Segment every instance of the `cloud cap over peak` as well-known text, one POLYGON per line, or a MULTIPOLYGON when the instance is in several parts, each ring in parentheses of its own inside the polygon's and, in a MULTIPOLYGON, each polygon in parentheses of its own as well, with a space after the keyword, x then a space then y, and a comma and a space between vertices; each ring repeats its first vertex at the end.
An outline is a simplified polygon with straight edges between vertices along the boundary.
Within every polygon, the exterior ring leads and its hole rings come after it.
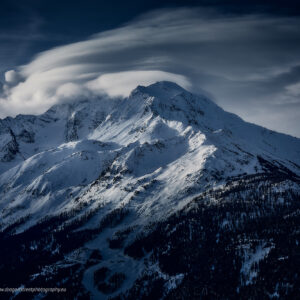
POLYGON ((139 84, 145 85, 162 80, 174 81, 195 92, 203 89, 212 95, 221 106, 240 115, 247 120, 255 122, 270 128, 299 136, 298 129, 300 125, 300 101, 297 93, 300 80, 300 37, 298 33, 300 22, 299 18, 258 15, 224 16, 212 10, 183 8, 185 9, 166 9, 148 13, 119 28, 94 35, 86 40, 59 47, 40 53, 28 64, 6 73, 6 82, 0 102, 1 117, 23 113, 41 113, 52 105, 71 97, 98 95, 105 92, 112 96, 125 96, 139 84))

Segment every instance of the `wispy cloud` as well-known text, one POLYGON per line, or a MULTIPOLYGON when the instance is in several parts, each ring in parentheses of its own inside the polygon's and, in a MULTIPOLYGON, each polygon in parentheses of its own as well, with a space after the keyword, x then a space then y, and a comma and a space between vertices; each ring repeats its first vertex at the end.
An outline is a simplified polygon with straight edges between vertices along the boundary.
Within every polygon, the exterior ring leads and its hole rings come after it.
POLYGON ((31 113, 40 113, 53 104, 76 95, 89 93, 94 95, 105 92, 111 95, 127 95, 131 88, 139 84, 146 84, 159 80, 173 80, 196 92, 204 89, 215 97, 216 101, 226 109, 238 113, 246 119, 282 131, 297 135, 300 127, 300 109, 296 112, 295 107, 300 107, 297 93, 300 76, 298 69, 300 64, 300 37, 298 33, 300 26, 300 19, 258 15, 230 17, 218 14, 211 10, 195 9, 179 9, 175 10, 162 10, 149 13, 122 27, 95 35, 84 41, 56 48, 40 53, 29 64, 21 66, 7 76, 15 75, 14 82, 8 81, 4 87, 4 93, 0 102, 1 117, 22 112, 31 113), (278 106, 286 106, 279 114, 278 106), (288 106, 293 101, 293 107, 288 106))

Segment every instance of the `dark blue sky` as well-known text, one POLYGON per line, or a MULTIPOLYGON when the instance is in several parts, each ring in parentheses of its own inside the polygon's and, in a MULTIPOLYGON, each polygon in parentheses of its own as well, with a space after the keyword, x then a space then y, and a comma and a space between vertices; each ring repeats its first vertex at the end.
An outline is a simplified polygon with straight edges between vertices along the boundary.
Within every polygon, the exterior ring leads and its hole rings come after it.
POLYGON ((163 1, 159 0, 128 1, 116 0, 103 1, 91 0, 75 0, 71 1, 65 0, 1 0, 0 21, 0 41, 3 48, 0 59, 0 63, 4 64, 8 69, 14 66, 12 65, 26 62, 33 54, 50 48, 51 47, 85 39, 92 34, 117 27, 131 20, 141 14, 154 9, 174 7, 212 7, 225 14, 245 14, 260 13, 276 15, 300 15, 300 2, 288 0, 283 1, 275 0, 266 1, 248 0, 167 0, 163 1), (12 55, 16 50, 16 56, 12 55), (22 47, 22 54, 19 53, 22 47))

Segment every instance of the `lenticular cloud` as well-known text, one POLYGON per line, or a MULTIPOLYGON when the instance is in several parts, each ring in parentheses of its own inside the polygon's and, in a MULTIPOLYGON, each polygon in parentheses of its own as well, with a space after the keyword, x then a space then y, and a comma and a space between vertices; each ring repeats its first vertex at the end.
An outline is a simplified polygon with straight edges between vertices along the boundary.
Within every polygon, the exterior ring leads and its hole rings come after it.
POLYGON ((221 16, 215 12, 196 9, 159 10, 142 16, 130 23, 116 29, 100 33, 80 42, 54 48, 39 54, 27 64, 6 72, 5 80, 0 97, 0 117, 21 113, 40 114, 54 104, 68 100, 74 100, 106 94, 114 97, 126 95, 139 84, 144 85, 163 80, 173 81, 194 92, 207 91, 226 109, 236 113, 248 120, 275 129, 281 129, 292 133, 300 119, 299 110, 294 108, 300 105, 297 86, 300 81, 299 68, 300 57, 299 20, 290 18, 288 27, 285 19, 268 16, 221 16))

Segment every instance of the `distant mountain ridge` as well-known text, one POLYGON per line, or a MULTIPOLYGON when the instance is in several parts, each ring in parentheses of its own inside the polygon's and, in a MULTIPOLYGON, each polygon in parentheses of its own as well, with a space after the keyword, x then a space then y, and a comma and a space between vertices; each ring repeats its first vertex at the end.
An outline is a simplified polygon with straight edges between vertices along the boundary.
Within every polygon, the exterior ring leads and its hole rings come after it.
MULTIPOLYGON (((8 247, 0 251, 0 271, 8 275, 0 280, 5 285, 43 285, 46 279, 50 286, 65 285, 73 289, 69 299, 82 297, 132 299, 198 299, 200 294, 205 299, 232 299, 242 297, 268 297, 272 294, 287 298, 299 291, 297 271, 292 268, 284 280, 278 275, 274 275, 279 285, 263 283, 267 267, 262 264, 278 267, 275 261, 284 269, 297 258, 300 224, 299 219, 300 203, 300 139, 279 133, 245 122, 236 115, 226 112, 205 96, 194 95, 172 82, 158 82, 147 87, 139 86, 125 99, 96 98, 56 105, 40 116, 20 116, 0 120, 0 217, 1 241, 8 247), (217 266, 228 273, 233 287, 226 290, 220 274, 215 271, 217 266), (21 259, 12 265, 21 274, 14 277, 9 265, 13 261, 12 252, 21 259), (289 239, 289 255, 280 252, 285 251, 280 239, 282 235, 289 239), (180 251, 182 245, 191 248, 193 253, 180 251), (201 272, 192 267, 200 263, 201 272), (271 228, 276 220, 277 232, 271 228), (171 267, 178 260, 178 267, 171 267), (289 230, 285 227, 286 221, 290 226, 289 230), (204 274, 211 274, 205 280, 204 274), (206 252, 210 247, 213 253, 206 252), (265 223, 265 231, 261 223, 265 223)), ((42 298, 52 295, 38 295, 42 298)))

